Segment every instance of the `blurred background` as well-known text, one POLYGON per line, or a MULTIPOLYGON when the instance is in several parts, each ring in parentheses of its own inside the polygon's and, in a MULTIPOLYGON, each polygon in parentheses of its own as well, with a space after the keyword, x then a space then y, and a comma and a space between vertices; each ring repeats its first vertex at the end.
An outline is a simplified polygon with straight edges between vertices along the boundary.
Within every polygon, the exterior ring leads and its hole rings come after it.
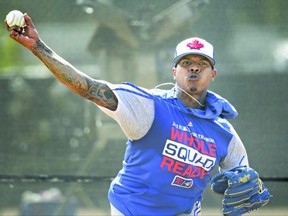
MULTIPOLYGON (((284 0, 119 0, 25 0, 0 0, 0 14, 3 21, 8 12, 15 9, 28 13, 33 20, 43 41, 55 51, 79 69, 92 77, 118 83, 128 81, 147 88, 153 88, 158 84, 172 81, 171 68, 176 44, 186 38, 195 36, 204 38, 214 45, 216 62, 217 76, 211 89, 229 100, 238 109, 239 117, 231 121, 245 145, 250 159, 250 165, 259 172, 266 185, 274 196, 266 208, 261 209, 249 215, 287 215, 288 195, 287 145, 288 71, 288 1, 284 0)), ((126 140, 116 123, 103 115, 95 105, 78 97, 70 92, 53 78, 45 66, 28 51, 10 39, 7 30, 1 24, 0 29, 0 163, 0 215, 109 215, 109 206, 107 195, 110 182, 120 169, 124 153, 126 140)), ((221 215, 221 196, 215 194, 208 188, 204 193, 203 209, 204 215, 221 215)))

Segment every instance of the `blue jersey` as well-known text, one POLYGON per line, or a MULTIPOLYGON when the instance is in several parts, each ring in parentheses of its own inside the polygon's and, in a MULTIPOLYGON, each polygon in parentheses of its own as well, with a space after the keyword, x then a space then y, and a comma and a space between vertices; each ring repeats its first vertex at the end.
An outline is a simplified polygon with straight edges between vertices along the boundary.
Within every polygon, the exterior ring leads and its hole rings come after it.
MULTIPOLYGON (((180 213, 190 213, 194 204, 202 199, 201 195, 206 186, 209 181, 211 172, 227 154, 229 144, 233 136, 230 130, 230 124, 223 117, 232 118, 237 115, 235 110, 227 101, 220 98, 214 93, 209 92, 207 96, 205 110, 200 110, 187 107, 177 97, 170 97, 166 94, 157 95, 149 93, 134 86, 135 91, 126 92, 130 94, 136 94, 154 101, 155 113, 154 120, 151 127, 145 136, 138 140, 128 141, 122 169, 112 183, 109 192, 109 200, 115 207, 125 215, 176 215, 180 213)), ((124 89, 119 88, 114 91, 121 91, 124 89)))

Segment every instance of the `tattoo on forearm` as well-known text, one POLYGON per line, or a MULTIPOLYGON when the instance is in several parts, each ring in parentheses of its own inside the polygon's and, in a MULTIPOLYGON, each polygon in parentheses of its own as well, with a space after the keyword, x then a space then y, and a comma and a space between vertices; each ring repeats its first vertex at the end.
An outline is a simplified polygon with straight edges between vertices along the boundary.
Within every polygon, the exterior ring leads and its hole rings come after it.
POLYGON ((111 110, 116 110, 118 101, 112 90, 104 83, 100 81, 93 79, 82 73, 76 69, 66 61, 56 54, 40 40, 35 43, 35 49, 31 51, 46 65, 46 66, 56 77, 57 79, 65 85, 73 92, 96 103, 101 106, 105 107, 111 110))

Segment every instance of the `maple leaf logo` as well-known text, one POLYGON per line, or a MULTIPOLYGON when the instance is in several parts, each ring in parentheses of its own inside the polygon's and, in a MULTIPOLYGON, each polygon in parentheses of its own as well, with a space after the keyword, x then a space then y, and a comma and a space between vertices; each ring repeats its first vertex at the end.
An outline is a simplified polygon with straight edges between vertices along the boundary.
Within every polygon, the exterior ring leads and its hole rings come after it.
POLYGON ((190 48, 191 49, 198 49, 198 50, 204 47, 204 45, 197 40, 195 40, 193 41, 189 43, 188 42, 186 46, 190 48))

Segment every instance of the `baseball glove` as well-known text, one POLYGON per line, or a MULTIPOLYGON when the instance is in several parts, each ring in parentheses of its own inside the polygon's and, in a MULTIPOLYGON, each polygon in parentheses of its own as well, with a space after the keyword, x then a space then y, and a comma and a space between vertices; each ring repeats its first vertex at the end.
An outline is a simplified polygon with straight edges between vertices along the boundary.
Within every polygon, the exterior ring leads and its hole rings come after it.
POLYGON ((258 173, 253 169, 245 166, 241 166, 218 174, 211 178, 210 184, 211 188, 214 192, 224 194, 223 205, 223 214, 226 216, 238 216, 257 209, 267 204, 270 198, 272 197, 267 189, 259 177, 258 173))

